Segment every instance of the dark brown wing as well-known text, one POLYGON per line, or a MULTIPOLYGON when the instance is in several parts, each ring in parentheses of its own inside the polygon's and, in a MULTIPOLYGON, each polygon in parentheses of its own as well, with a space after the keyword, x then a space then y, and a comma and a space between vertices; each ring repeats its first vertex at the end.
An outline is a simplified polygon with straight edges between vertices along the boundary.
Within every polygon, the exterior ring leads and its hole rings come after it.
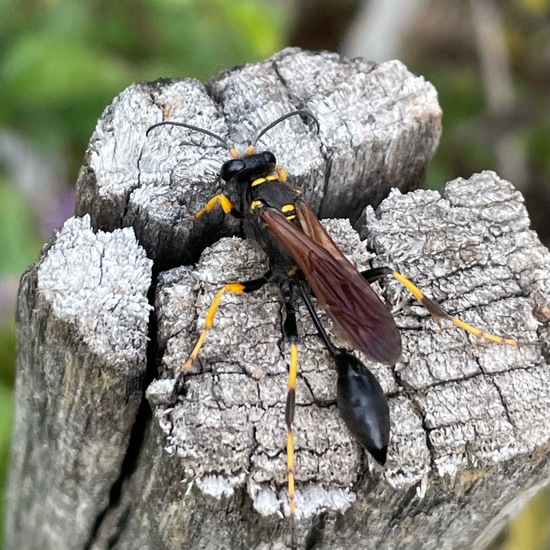
POLYGON ((261 212, 262 218, 292 256, 296 263, 304 274, 316 296, 332 319, 338 332, 349 340, 354 347, 363 352, 374 361, 390 364, 397 362, 401 355, 401 341, 399 332, 389 311, 368 283, 357 271, 337 247, 317 219, 301 200, 296 205, 304 233, 297 228, 275 209, 267 208, 261 212))

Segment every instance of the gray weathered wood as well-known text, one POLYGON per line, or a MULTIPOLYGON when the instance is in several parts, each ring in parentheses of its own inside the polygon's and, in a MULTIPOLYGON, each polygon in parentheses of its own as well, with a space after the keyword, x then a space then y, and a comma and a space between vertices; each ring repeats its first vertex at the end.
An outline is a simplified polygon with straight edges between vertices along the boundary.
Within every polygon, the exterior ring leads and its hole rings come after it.
MULTIPOLYGON (((550 296, 549 255, 530 228, 520 194, 493 173, 487 172, 449 183, 442 194, 435 191, 393 192, 375 212, 369 207, 358 223, 367 235, 366 248, 343 220, 329 222, 333 235, 358 266, 366 267, 375 252, 374 265, 393 265, 412 277, 454 314, 489 330, 521 339, 523 345, 517 348, 479 341, 446 323, 443 330, 393 282, 385 292, 403 332, 404 358, 393 369, 365 361, 389 393, 393 430, 387 465, 383 471, 366 458, 339 419, 335 405, 335 374, 304 308, 300 308, 301 357, 296 432, 299 525, 302 542, 316 532, 318 548, 470 548, 506 504, 527 488, 545 483, 550 472, 545 454, 550 438, 550 372, 540 343, 548 340, 548 327, 542 324, 550 296), (425 475, 427 486, 423 499, 418 496, 425 475)), ((162 539, 169 532, 182 547, 209 548, 272 547, 284 541, 287 525, 278 515, 285 510, 284 411, 288 349, 280 342, 279 303, 276 288, 267 288, 251 295, 227 297, 187 385, 187 394, 175 408, 157 407, 156 420, 165 438, 162 446, 174 457, 160 467, 175 474, 148 486, 143 508, 137 508, 131 533, 148 512, 162 528, 154 534, 162 539), (216 493, 229 494, 220 500, 224 520, 206 517, 189 508, 216 493), (223 530, 223 536, 211 538, 212 531, 223 530)), ((159 344, 164 351, 162 371, 168 376, 183 362, 191 349, 212 298, 222 281, 259 276, 265 269, 261 256, 244 241, 225 239, 206 251, 195 269, 177 268, 159 278, 156 307, 159 318, 159 344)), ((151 448, 137 472, 145 476, 152 470, 162 452, 151 448)), ((172 384, 161 380, 149 387, 148 397, 154 404, 172 384)))
POLYGON ((18 345, 15 419, 8 496, 7 529, 7 548, 84 548, 98 516, 109 505, 109 492, 119 475, 142 396, 150 306, 147 300, 152 265, 129 228, 108 233, 93 233, 88 217, 69 220, 36 262, 22 277, 18 303, 18 345))
POLYGON ((320 135, 296 117, 270 131, 258 144, 273 151, 281 164, 288 167, 291 179, 303 189, 313 209, 323 216, 343 216, 355 219, 367 204, 377 205, 393 186, 404 190, 419 187, 437 145, 441 129, 441 112, 434 88, 422 78, 413 75, 397 60, 377 65, 361 60, 350 60, 325 52, 316 54, 289 48, 264 62, 223 73, 206 85, 194 80, 162 80, 152 84, 136 84, 123 91, 105 111, 92 138, 78 182, 78 214, 90 213, 94 227, 106 230, 131 225, 148 255, 161 265, 176 266, 196 260, 204 246, 213 243, 219 235, 235 233, 235 226, 217 212, 191 226, 185 220, 221 189, 216 175, 221 164, 229 155, 214 139, 179 128, 160 128, 145 136, 148 126, 163 120, 181 121, 207 129, 227 138, 242 151, 260 129, 288 111, 299 108, 309 108, 321 121, 320 135))
MULTIPOLYGON (((299 547, 326 549, 383 548, 446 549, 482 547, 519 502, 548 480, 550 392, 548 363, 550 304, 550 255, 531 230, 520 194, 490 171, 447 184, 445 190, 399 193, 418 187, 440 133, 440 111, 433 88, 395 62, 378 65, 292 49, 281 52, 268 61, 222 73, 206 87, 190 80, 134 85, 118 97, 99 120, 79 181, 79 214, 90 213, 92 226, 114 232, 95 235, 74 219, 64 230, 77 243, 84 231, 88 248, 125 235, 124 245, 100 249, 117 264, 112 291, 121 301, 103 300, 106 278, 92 276, 106 261, 94 252, 82 266, 49 273, 51 294, 35 291, 46 261, 59 256, 55 243, 23 279, 19 306, 20 346, 16 435, 9 497, 8 548, 278 549, 287 542, 284 406, 288 350, 280 335, 280 300, 271 285, 248 296, 225 296, 214 326, 187 382, 187 392, 173 408, 157 404, 194 343, 212 297, 223 281, 257 276, 265 271, 265 260, 248 242, 218 236, 238 231, 214 212, 192 225, 186 218, 219 188, 215 175, 228 153, 207 137, 178 128, 161 128, 144 137, 147 126, 162 119, 180 120, 216 131, 242 147, 258 129, 289 109, 307 107, 320 119, 319 136, 298 117, 269 132, 260 144, 273 150, 320 214, 344 216, 349 210, 363 243, 346 220, 327 221, 330 232, 357 266, 391 265, 412 278, 451 312, 486 329, 521 339, 519 349, 479 341, 447 323, 442 330, 394 281, 377 286, 391 305, 403 335, 403 359, 393 368, 368 363, 388 394, 392 418, 392 439, 386 468, 377 467, 358 447, 341 423, 334 402, 335 376, 330 362, 303 307, 299 306, 300 370, 296 426, 299 547), (154 304, 156 316, 145 357, 147 263, 138 244, 115 228, 131 224, 158 274, 154 304), (126 398, 125 387, 144 378, 145 363, 159 378, 147 390, 153 418, 137 413, 139 395, 126 398), (52 371, 62 381, 88 375, 90 383, 62 386, 65 399, 48 414, 42 403, 60 394, 60 383, 30 388, 52 371), (112 460, 103 470, 77 467, 84 460, 97 464, 105 451, 112 460), (67 325, 64 333, 41 330, 37 320, 67 325), (116 361, 115 342, 129 346, 130 355, 116 361), (182 265, 210 243, 195 266, 182 265), (64 304, 73 317, 53 311, 53 302, 64 304), (113 325, 95 322, 112 309, 113 325), (61 346, 64 351, 54 363, 45 360, 61 346), (98 376, 109 377, 108 400, 98 376), (75 293, 88 280, 89 294, 75 293), (77 426, 86 426, 86 447, 77 426), (91 346, 96 334, 104 347, 91 346)), ((61 258, 82 254, 87 247, 68 241, 61 258)))

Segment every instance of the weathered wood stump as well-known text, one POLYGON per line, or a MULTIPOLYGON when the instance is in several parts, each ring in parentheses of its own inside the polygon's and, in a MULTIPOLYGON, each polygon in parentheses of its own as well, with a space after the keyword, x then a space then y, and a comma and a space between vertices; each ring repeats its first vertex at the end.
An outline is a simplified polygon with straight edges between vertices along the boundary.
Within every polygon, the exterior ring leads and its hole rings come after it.
POLYGON ((158 404, 173 375, 192 348, 213 295, 222 282, 262 275, 266 258, 238 236, 240 227, 216 212, 192 224, 187 219, 221 188, 216 174, 228 152, 206 136, 178 128, 161 128, 145 136, 148 126, 163 119, 180 120, 216 132, 242 148, 262 127, 290 109, 309 108, 320 120, 320 133, 296 117, 266 133, 259 144, 273 151, 320 216, 350 218, 325 222, 333 238, 359 267, 390 265, 409 276, 449 311, 489 331, 518 338, 520 347, 502 346, 471 337, 452 325, 440 327, 395 281, 376 285, 392 308, 403 337, 403 359, 392 368, 367 362, 389 397, 393 432, 386 468, 375 466, 344 428, 335 406, 335 372, 304 308, 300 306, 300 369, 296 426, 298 530, 301 548, 453 549, 483 548, 523 500, 549 481, 550 406, 550 255, 531 230, 520 194, 490 171, 448 183, 442 192, 415 190, 420 184, 439 138, 441 113, 433 87, 395 62, 377 64, 291 49, 264 62, 224 72, 205 86, 193 80, 173 80, 130 86, 106 109, 92 138, 78 184, 78 218, 69 220, 22 278, 18 309, 19 336, 16 418, 8 499, 7 548, 285 549, 288 539, 284 412, 288 350, 280 331, 281 308, 276 288, 270 286, 247 296, 227 296, 176 406, 158 404))

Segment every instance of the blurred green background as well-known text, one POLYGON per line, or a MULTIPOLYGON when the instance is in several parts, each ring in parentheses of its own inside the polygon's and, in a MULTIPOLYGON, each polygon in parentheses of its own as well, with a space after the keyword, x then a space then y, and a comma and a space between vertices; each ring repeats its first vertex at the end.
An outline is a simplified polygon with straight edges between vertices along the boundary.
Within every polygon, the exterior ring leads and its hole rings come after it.
MULTIPOLYGON (((73 211, 73 184, 98 116, 114 97, 135 80, 151 80, 161 77, 195 77, 205 80, 223 68, 263 59, 288 44, 313 49, 328 49, 382 61, 389 58, 401 58, 413 72, 423 75, 437 87, 444 114, 442 141, 425 183, 434 188, 453 178, 492 168, 523 191, 535 228, 547 246, 550 242, 550 111, 547 95, 550 88, 549 0, 473 0, 469 3, 452 0, 372 0, 366 3, 355 0, 145 0, 137 1, 115 0, 0 0, 0 495, 4 492, 12 417, 12 395, 15 349, 15 299, 20 273, 35 260, 42 245, 73 211)), ((542 492, 493 545, 500 550, 549 550, 550 500, 548 491, 542 492)))

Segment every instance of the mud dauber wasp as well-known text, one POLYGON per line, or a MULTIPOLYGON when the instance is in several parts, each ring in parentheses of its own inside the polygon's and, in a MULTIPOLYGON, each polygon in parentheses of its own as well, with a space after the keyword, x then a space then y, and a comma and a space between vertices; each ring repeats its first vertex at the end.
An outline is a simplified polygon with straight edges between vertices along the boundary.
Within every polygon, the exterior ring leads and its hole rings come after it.
POLYGON ((166 125, 177 126, 206 135, 222 144, 232 156, 220 169, 220 179, 237 186, 241 208, 237 208, 226 194, 214 195, 194 216, 195 220, 219 205, 225 213, 240 219, 243 223, 245 236, 259 244, 268 257, 269 269, 263 276, 252 280, 226 283, 218 291, 207 313, 204 327, 189 357, 177 374, 171 399, 175 403, 186 373, 199 353, 224 294, 254 292, 269 282, 279 285, 284 307, 283 335, 290 345, 289 374, 285 418, 287 430, 286 448, 291 536, 291 548, 297 548, 295 520, 294 444, 293 429, 298 358, 298 337, 294 294, 298 292, 306 306, 319 334, 335 363, 337 374, 337 403, 340 414, 349 430, 378 463, 385 464, 390 432, 389 407, 379 382, 363 363, 350 352, 333 344, 316 313, 311 297, 312 293, 332 320, 336 330, 354 349, 362 351, 372 361, 394 365, 401 357, 401 337, 391 313, 369 284, 373 281, 391 275, 410 291, 439 323, 445 319, 476 336, 502 344, 517 345, 517 341, 486 333, 448 314, 437 304, 425 296, 419 288, 398 272, 388 267, 380 267, 358 272, 339 249, 301 196, 301 192, 288 182, 286 170, 277 164, 275 156, 271 151, 256 152, 257 142, 274 126, 293 116, 312 121, 319 132, 319 121, 309 110, 295 110, 281 116, 261 130, 242 155, 228 144, 224 138, 208 130, 186 123, 167 120, 150 126, 147 135, 154 129, 166 125))

